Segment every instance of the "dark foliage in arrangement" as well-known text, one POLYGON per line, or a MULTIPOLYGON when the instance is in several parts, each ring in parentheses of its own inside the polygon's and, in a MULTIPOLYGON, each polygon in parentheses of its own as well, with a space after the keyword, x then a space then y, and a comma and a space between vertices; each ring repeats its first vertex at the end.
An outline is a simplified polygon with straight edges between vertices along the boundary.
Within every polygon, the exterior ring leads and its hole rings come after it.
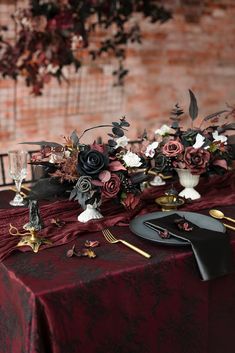
POLYGON ((170 127, 164 124, 161 129, 156 130, 157 140, 147 147, 145 153, 149 160, 151 168, 159 173, 167 175, 172 174, 175 168, 188 169, 194 174, 201 174, 205 173, 212 174, 217 173, 222 174, 232 167, 232 147, 227 143, 228 137, 222 134, 229 130, 235 130, 235 124, 229 122, 229 118, 234 120, 235 114, 235 107, 227 105, 227 109, 221 110, 205 117, 194 127, 194 123, 197 123, 198 113, 198 105, 197 100, 192 90, 189 90, 189 116, 192 121, 192 127, 185 130, 182 126, 181 119, 184 113, 177 102, 169 117, 173 121, 170 127), (227 120, 229 123, 219 124, 219 119, 227 120), (203 128, 203 123, 207 123, 207 126, 203 128))
POLYGON ((138 23, 131 24, 130 20, 136 12, 141 14, 143 18, 147 18, 153 23, 158 22, 163 23, 171 18, 171 13, 154 0, 68 0, 29 0, 29 7, 17 11, 13 16, 17 26, 17 40, 12 46, 5 38, 6 27, 0 26, 0 71, 4 77, 7 76, 15 79, 20 75, 24 76, 27 85, 32 87, 33 94, 40 95, 44 86, 52 76, 57 78, 59 82, 66 78, 64 67, 73 64, 77 70, 82 64, 82 59, 79 55, 79 49, 85 48, 94 60, 104 54, 116 57, 119 62, 119 68, 113 73, 118 84, 123 84, 123 80, 128 71, 122 64, 125 57, 125 47, 130 42, 141 43, 141 30, 138 23), (99 29, 107 31, 108 35, 97 43, 95 47, 90 48, 91 38, 99 29))
POLYGON ((170 118, 173 122, 172 124, 172 128, 177 129, 179 127, 179 123, 181 118, 180 118, 182 114, 184 114, 183 108, 182 110, 177 102, 175 105, 175 106, 171 112, 171 114, 170 118))

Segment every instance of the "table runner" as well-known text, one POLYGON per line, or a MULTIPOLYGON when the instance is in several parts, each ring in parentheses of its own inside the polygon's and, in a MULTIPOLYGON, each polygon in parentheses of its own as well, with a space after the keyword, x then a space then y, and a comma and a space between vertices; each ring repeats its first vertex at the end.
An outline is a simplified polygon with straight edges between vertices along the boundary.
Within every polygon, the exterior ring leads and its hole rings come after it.
MULTIPOLYGON (((131 219, 135 216, 155 211, 159 209, 155 202, 155 198, 163 194, 165 190, 169 189, 169 183, 163 187, 146 189, 141 196, 141 200, 140 204, 136 209, 128 211, 121 206, 113 203, 109 201, 104 203, 101 208, 101 212, 105 217, 100 220, 92 220, 87 223, 81 223, 77 221, 77 216, 82 210, 76 202, 63 200, 54 202, 41 207, 40 212, 44 225, 44 229, 38 234, 51 240, 53 245, 43 245, 41 249, 65 244, 74 240, 79 235, 87 231, 91 232, 117 225, 121 226, 125 225, 128 226, 131 219), (51 223, 51 218, 57 218, 66 222, 64 226, 59 229, 51 223)), ((209 178, 202 178, 201 182, 198 189, 202 196, 199 200, 184 205, 181 210, 195 211, 211 207, 226 205, 231 205, 235 203, 235 173, 230 173, 223 176, 216 176, 209 178)), ((21 247, 20 249, 16 247, 19 240, 17 236, 13 236, 9 234, 9 224, 21 229, 24 224, 28 222, 28 209, 16 208, 7 210, 0 210, 0 261, 7 257, 11 252, 19 249, 21 251, 31 251, 30 247, 21 247)), ((179 189, 177 182, 175 186, 179 189)))

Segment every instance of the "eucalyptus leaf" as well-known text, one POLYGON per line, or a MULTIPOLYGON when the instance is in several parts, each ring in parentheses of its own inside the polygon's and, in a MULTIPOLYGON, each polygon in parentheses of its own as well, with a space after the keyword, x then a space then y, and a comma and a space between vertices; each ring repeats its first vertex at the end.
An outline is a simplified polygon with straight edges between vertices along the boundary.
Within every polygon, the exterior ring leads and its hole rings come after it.
POLYGON ((229 112, 228 110, 222 110, 211 114, 207 116, 202 120, 207 121, 224 113, 229 112))
POLYGON ((108 145, 112 147, 115 147, 117 144, 115 140, 108 140, 108 145))
POLYGON ((128 127, 131 125, 126 121, 124 120, 125 121, 121 121, 121 126, 128 127))
POLYGON ((124 132, 121 128, 117 127, 114 127, 112 130, 113 134, 119 137, 120 137, 124 136, 124 132))
POLYGON ((73 144, 73 146, 75 146, 76 147, 79 143, 79 138, 77 134, 76 130, 74 130, 71 135, 70 138, 73 144))
POLYGON ((235 130, 235 123, 229 123, 231 124, 226 124, 222 126, 217 128, 218 132, 220 133, 224 132, 228 130, 235 130))
POLYGON ((117 122, 112 122, 112 125, 116 127, 119 127, 121 125, 117 122))
POLYGON ((36 145, 43 146, 47 146, 52 147, 54 148, 59 147, 63 148, 63 145, 60 144, 55 142, 43 141, 37 141, 33 142, 21 142, 20 144, 36 145))
POLYGON ((189 114, 193 121, 197 118, 198 114, 198 107, 196 98, 193 92, 189 89, 190 98, 189 113, 189 114))

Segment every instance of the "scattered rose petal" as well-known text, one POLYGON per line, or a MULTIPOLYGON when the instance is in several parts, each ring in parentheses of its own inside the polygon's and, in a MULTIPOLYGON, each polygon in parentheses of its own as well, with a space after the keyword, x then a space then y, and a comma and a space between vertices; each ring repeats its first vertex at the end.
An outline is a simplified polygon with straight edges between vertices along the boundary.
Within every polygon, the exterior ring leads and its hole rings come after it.
POLYGON ((65 222, 60 220, 59 218, 56 219, 52 218, 51 220, 51 224, 53 224, 60 228, 61 227, 65 224, 65 222))
POLYGON ((99 246, 99 241, 94 241, 86 240, 84 246, 85 244, 85 247, 93 248, 99 246))
POLYGON ((89 248, 87 249, 82 249, 82 256, 87 256, 89 258, 95 258, 96 256, 95 252, 91 249, 89 248))
POLYGON ((159 232, 159 236, 163 239, 167 239, 170 238, 170 234, 168 230, 165 229, 165 230, 159 232))
POLYGON ((82 251, 78 250, 75 254, 75 256, 80 257, 84 256, 83 255, 82 251))
POLYGON ((189 225, 188 221, 184 218, 186 217, 181 217, 183 218, 176 219, 175 222, 179 230, 186 231, 192 231, 193 229, 193 227, 189 225))
POLYGON ((75 243, 72 248, 67 251, 66 255, 67 257, 71 257, 75 255, 75 243))
POLYGON ((89 246, 89 248, 83 248, 76 251, 75 250, 75 245, 74 243, 73 247, 66 252, 66 256, 70 258, 74 256, 78 257, 82 257, 95 258, 96 256, 95 252, 91 248, 91 247, 95 247, 99 245, 99 242, 97 241, 88 241, 88 239, 85 243, 85 246, 89 246))

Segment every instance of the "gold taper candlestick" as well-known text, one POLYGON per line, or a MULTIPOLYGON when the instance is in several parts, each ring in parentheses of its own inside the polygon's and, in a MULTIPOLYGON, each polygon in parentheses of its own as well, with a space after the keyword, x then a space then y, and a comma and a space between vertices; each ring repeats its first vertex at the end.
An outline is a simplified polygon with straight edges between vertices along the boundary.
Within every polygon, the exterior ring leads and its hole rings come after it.
POLYGON ((16 236, 20 236, 21 238, 17 245, 17 247, 26 246, 28 246, 32 248, 33 252, 37 253, 39 249, 39 247, 43 244, 51 244, 53 243, 49 240, 42 237, 38 237, 35 228, 30 228, 29 227, 28 232, 20 233, 16 227, 12 226, 10 223, 9 234, 16 236))

